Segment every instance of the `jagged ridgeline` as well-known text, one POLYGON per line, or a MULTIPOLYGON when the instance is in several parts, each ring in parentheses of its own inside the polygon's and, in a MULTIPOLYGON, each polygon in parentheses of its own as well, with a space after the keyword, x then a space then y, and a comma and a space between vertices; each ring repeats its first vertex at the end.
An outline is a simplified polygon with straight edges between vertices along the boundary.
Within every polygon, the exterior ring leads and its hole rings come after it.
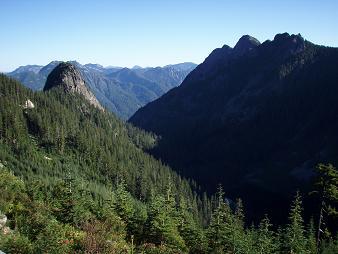
POLYGON ((72 178, 90 191, 95 201, 102 204, 105 200, 110 199, 111 191, 119 182, 124 181, 128 190, 136 200, 148 202, 154 194, 167 193, 168 188, 179 197, 184 198, 195 213, 195 218, 199 217, 197 205, 198 198, 193 192, 187 180, 183 179, 169 168, 142 151, 142 149, 152 147, 156 141, 155 137, 117 119, 113 114, 102 110, 101 106, 92 101, 91 93, 73 66, 67 63, 62 63, 53 71, 48 79, 44 92, 34 92, 25 88, 18 82, 4 75, 0 75, 0 159, 2 164, 29 183, 39 178, 47 187, 55 184, 59 180, 72 178))
POLYGON ((130 121, 137 126, 162 137, 152 152, 155 156, 166 162, 174 169, 180 169, 183 175, 194 178, 198 183, 210 189, 215 187, 220 181, 224 186, 225 192, 229 198, 241 197, 249 210, 262 214, 268 213, 278 219, 280 208, 289 205, 289 200, 297 189, 308 191, 314 173, 313 169, 318 162, 330 162, 336 164, 338 160, 337 132, 338 120, 337 116, 338 108, 337 98, 338 90, 338 49, 316 45, 306 40, 300 35, 290 35, 285 33, 276 35, 272 41, 266 41, 261 44, 257 39, 247 35, 242 37, 233 49, 226 45, 213 51, 204 61, 190 73, 181 85, 137 111, 130 121))

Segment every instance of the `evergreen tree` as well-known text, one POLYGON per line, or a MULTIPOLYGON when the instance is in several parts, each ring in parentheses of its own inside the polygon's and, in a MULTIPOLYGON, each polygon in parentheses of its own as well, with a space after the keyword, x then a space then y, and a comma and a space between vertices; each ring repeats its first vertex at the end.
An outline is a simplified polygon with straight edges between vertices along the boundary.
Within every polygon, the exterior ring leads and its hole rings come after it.
POLYGON ((305 232, 304 228, 304 224, 302 216, 302 203, 300 194, 297 192, 294 200, 291 206, 290 212, 289 215, 289 223, 286 228, 285 235, 286 245, 285 247, 288 252, 292 254, 297 254, 306 253, 306 239, 304 234, 305 232))
POLYGON ((322 235, 329 235, 327 228, 323 225, 327 224, 323 221, 326 220, 326 215, 332 216, 334 220, 338 218, 338 207, 337 209, 338 201, 338 173, 336 168, 331 164, 319 164, 317 167, 317 178, 315 182, 315 186, 317 190, 313 192, 320 194, 319 195, 320 201, 321 202, 318 222, 317 237, 317 249, 319 249, 321 238, 322 240, 322 235))
POLYGON ((258 233, 256 229, 252 223, 251 227, 247 228, 245 231, 245 241, 243 245, 243 253, 254 254, 255 254, 259 253, 258 248, 256 245, 258 237, 258 233))
POLYGON ((306 236, 306 253, 311 254, 317 254, 316 236, 315 232, 315 228, 314 223, 312 217, 308 226, 307 225, 306 236))
POLYGON ((256 245, 257 251, 258 254, 270 253, 268 254, 278 253, 278 242, 276 237, 274 233, 271 228, 272 226, 269 219, 266 215, 262 220, 259 225, 258 229, 256 245))
POLYGON ((207 230, 207 236, 209 248, 209 251, 213 253, 223 253, 228 250, 232 250, 231 242, 232 238, 231 231, 232 233, 232 226, 233 216, 230 208, 228 204, 224 200, 224 194, 223 190, 220 185, 217 194, 217 206, 212 215, 211 219, 210 224, 207 230))
POLYGON ((148 234, 150 238, 149 241, 162 246, 165 245, 183 252, 186 248, 183 238, 180 235, 178 230, 179 222, 177 215, 176 206, 175 200, 171 192, 171 185, 168 185, 166 196, 160 195, 156 195, 153 199, 150 205, 147 226, 148 234))
POLYGON ((122 179, 117 185, 116 189, 113 193, 113 200, 114 208, 117 214, 128 224, 128 223, 131 219, 133 216, 134 212, 134 208, 132 196, 130 194, 126 189, 125 183, 122 179))
POLYGON ((54 216, 60 221, 64 223, 72 223, 74 218, 74 208, 76 204, 77 200, 75 198, 74 192, 69 188, 70 186, 68 182, 68 184, 64 181, 59 181, 53 188, 50 203, 51 204, 54 216))
POLYGON ((178 224, 179 233, 182 237, 184 239, 185 243, 188 248, 190 253, 206 253, 206 240, 202 229, 196 222, 193 218, 191 211, 190 212, 186 201, 181 195, 179 202, 178 210, 178 214, 179 226, 178 224))
POLYGON ((235 210, 233 223, 232 228, 232 239, 231 243, 232 247, 232 252, 235 253, 247 253, 249 242, 245 234, 244 223, 244 213, 243 204, 241 199, 237 199, 235 210))
POLYGON ((317 167, 317 177, 315 185, 317 188, 319 193, 326 205, 328 212, 329 215, 336 217, 338 216, 338 208, 336 207, 338 203, 338 172, 336 168, 331 164, 319 164, 317 167))

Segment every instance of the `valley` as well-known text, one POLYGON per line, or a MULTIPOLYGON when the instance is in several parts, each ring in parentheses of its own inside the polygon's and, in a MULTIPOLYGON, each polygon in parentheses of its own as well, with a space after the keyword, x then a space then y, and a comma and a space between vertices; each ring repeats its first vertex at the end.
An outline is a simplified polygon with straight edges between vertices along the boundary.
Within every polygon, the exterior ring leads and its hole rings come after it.
POLYGON ((1 2, 0 79, 0 254, 338 254, 338 36, 336 25, 338 21, 338 2, 330 0, 239 1, 130 1, 81 1, 5 0, 1 2))
MULTIPOLYGON (((121 118, 126 120, 141 107, 149 102, 158 98, 172 88, 180 85, 188 73, 197 66, 193 63, 184 63, 152 68, 152 67, 145 68, 135 67, 130 69, 119 67, 104 67, 98 64, 88 64, 82 65, 75 61, 70 61, 78 69, 91 90, 103 106, 116 114, 121 118)), ((7 74, 21 82, 27 87, 33 90, 42 90, 45 84, 48 75, 61 61, 51 61, 47 66, 32 65, 22 66, 7 74)))

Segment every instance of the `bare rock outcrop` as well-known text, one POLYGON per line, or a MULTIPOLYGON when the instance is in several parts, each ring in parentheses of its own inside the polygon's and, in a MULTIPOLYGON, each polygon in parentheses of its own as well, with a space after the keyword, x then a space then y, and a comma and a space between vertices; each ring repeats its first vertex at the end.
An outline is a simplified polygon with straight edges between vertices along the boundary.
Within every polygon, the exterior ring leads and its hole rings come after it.
POLYGON ((60 87, 66 92, 73 93, 77 93, 81 95, 91 104, 101 110, 105 110, 98 101, 94 95, 89 89, 86 84, 80 73, 75 66, 70 63, 66 62, 62 62, 57 66, 54 69, 48 76, 45 86, 43 90, 46 91, 52 89, 56 87, 60 87))

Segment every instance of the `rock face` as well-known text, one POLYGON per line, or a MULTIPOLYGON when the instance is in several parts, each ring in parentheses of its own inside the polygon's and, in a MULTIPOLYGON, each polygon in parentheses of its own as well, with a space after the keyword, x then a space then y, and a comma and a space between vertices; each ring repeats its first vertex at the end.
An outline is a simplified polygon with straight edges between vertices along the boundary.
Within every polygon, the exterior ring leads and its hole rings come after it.
POLYGON ((31 100, 27 99, 24 104, 23 107, 25 109, 31 109, 35 108, 35 106, 33 102, 31 100))
POLYGON ((6 224, 7 220, 7 216, 2 214, 0 214, 0 229, 2 229, 6 224))
POLYGON ((66 63, 62 62, 57 66, 54 69, 48 76, 45 86, 43 90, 46 91, 54 88, 55 87, 61 87, 66 92, 73 93, 77 93, 81 95, 93 105, 101 110, 105 110, 103 108, 94 95, 88 88, 86 84, 79 71, 75 67, 75 66, 70 63, 66 63))

